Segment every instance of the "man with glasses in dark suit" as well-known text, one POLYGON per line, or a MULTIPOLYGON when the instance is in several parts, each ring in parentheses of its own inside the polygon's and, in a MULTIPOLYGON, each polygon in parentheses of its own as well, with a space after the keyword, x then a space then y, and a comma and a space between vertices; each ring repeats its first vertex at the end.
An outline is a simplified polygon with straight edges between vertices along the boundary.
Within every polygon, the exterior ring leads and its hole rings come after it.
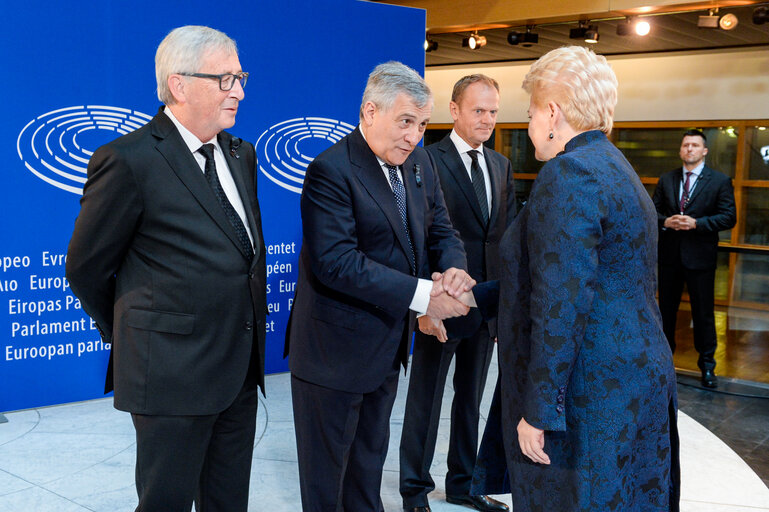
POLYGON ((234 41, 220 31, 200 26, 184 26, 171 31, 157 48, 156 59, 158 98, 165 104, 147 125, 96 150, 88 164, 88 177, 67 258, 67 279, 112 350, 107 377, 107 392, 114 386, 114 407, 131 413, 137 440, 136 481, 140 512, 190 511, 194 500, 198 512, 246 512, 257 407, 257 386, 264 386, 266 287, 265 251, 256 192, 254 147, 223 131, 233 126, 248 74, 242 71, 234 41))

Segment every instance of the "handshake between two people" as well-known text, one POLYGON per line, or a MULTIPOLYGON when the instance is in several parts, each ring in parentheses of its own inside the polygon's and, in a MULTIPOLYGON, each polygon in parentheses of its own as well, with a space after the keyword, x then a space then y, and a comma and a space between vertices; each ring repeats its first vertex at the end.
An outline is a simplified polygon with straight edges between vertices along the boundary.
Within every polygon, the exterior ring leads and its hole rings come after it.
POLYGON ((447 341, 447 333, 442 321, 449 318, 467 315, 471 306, 475 306, 475 301, 471 291, 477 282, 463 270, 452 267, 443 273, 436 272, 432 274, 433 285, 426 314, 418 319, 420 331, 426 334, 435 336, 442 343, 447 341))

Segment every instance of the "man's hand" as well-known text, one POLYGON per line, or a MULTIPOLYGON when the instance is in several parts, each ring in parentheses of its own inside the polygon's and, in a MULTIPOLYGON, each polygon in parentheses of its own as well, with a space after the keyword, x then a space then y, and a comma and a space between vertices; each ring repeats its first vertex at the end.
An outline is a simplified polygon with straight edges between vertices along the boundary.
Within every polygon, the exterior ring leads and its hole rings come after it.
MULTIPOLYGON (((444 291, 452 297, 457 298, 464 292, 469 292, 475 286, 476 282, 463 270, 452 267, 445 271, 443 274, 436 272, 431 275, 434 282, 440 282, 444 291)), ((441 293, 434 286, 431 295, 435 296, 441 293)))
POLYGON ((519 443, 522 453, 534 462, 549 465, 550 461, 549 457, 544 451, 545 440, 544 439, 544 431, 532 426, 526 422, 522 417, 517 427, 519 443))
POLYGON ((426 315, 441 320, 448 318, 466 315, 469 311, 469 307, 450 296, 443 290, 442 280, 434 281, 426 315))
POLYGON ((665 219, 663 226, 666 228, 676 230, 691 230, 696 228, 696 219, 690 216, 686 215, 674 215, 665 219))
POLYGON ((435 336, 441 343, 445 343, 447 340, 447 332, 443 324, 442 320, 436 319, 425 315, 418 318, 419 328, 420 331, 425 334, 435 336))

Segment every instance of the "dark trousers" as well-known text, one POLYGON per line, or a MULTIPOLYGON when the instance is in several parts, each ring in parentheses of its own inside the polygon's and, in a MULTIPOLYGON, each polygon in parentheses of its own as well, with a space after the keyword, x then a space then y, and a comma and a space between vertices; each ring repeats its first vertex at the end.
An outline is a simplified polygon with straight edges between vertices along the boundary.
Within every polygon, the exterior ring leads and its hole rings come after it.
POLYGON ((659 304, 663 322, 663 330, 674 353, 676 345, 675 336, 677 315, 684 286, 686 284, 690 299, 693 327, 694 346, 699 354, 698 365, 701 370, 714 369, 716 364, 714 357, 717 345, 714 314, 714 293, 715 269, 695 270, 686 268, 679 264, 677 265, 662 265, 658 266, 659 278, 659 304))
POLYGON ((199 416, 161 416, 132 414, 137 441, 136 485, 140 501, 135 512, 190 512, 194 500, 197 512, 246 512, 248 508, 248 495, 258 399, 255 379, 248 379, 232 404, 219 414, 199 416))
POLYGON ((444 388, 451 360, 456 353, 455 371, 453 380, 454 394, 451 412, 451 428, 447 462, 448 468, 445 491, 452 495, 468 495, 477 454, 478 438, 479 408, 493 351, 493 344, 485 323, 473 337, 457 340, 450 340, 443 345, 436 338, 418 332, 415 337, 407 400, 400 447, 400 490, 404 506, 409 508, 428 505, 427 494, 436 488, 430 473, 430 468, 434 455, 444 388))
POLYGON ((301 380, 292 375, 292 394, 302 506, 304 512, 384 512, 380 494, 383 468, 389 443, 390 416, 396 395, 399 371, 395 367, 378 389, 368 393, 353 393, 331 389, 301 380))

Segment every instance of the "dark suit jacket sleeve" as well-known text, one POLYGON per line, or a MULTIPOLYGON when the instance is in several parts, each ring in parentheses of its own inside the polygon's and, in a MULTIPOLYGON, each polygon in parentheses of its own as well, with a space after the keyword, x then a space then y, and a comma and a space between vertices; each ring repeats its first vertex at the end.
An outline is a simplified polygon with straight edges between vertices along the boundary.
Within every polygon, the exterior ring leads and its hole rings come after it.
POLYGON ((657 212, 658 226, 660 229, 664 227, 665 220, 670 216, 666 214, 665 198, 664 195, 664 188, 669 180, 669 174, 665 174, 659 179, 652 197, 652 200, 655 206, 657 212))
POLYGON ((115 276, 130 244, 135 227, 141 220, 142 206, 137 183, 128 165, 115 150, 108 146, 102 146, 90 159, 87 172, 88 176, 81 201, 81 208, 68 249, 66 265, 66 275, 73 292, 81 301, 84 310, 96 323, 103 337, 109 341, 112 337, 114 296, 115 290, 115 276))
POLYGON ((562 431, 566 430, 566 415, 557 411, 557 397, 564 394, 582 345, 588 315, 591 310, 596 290, 596 275, 598 267, 598 247, 602 233, 600 204, 606 204, 600 193, 601 185, 585 166, 567 154, 547 162, 540 172, 528 202, 529 212, 527 229, 531 282, 531 331, 530 360, 525 387, 524 417, 528 423, 543 430, 562 431))
POLYGON ((495 279, 494 281, 487 281, 482 283, 478 283, 472 290, 478 308, 485 321, 491 321, 496 319, 498 312, 500 281, 495 279))
MULTIPOLYGON (((720 179, 717 184, 717 190, 715 194, 715 214, 704 216, 696 218, 696 232, 716 232, 731 229, 736 224, 736 211, 733 187, 731 179, 726 176, 719 176, 720 179)), ((711 171, 716 177, 715 171, 711 171)))
MULTIPOLYGON (((316 159, 308 166, 301 203, 304 242, 303 246, 308 250, 311 269, 316 278, 326 287, 380 308, 395 316, 401 316, 407 312, 417 285, 417 278, 391 268, 368 257, 359 247, 353 201, 348 180, 347 169, 323 159, 316 159)), ((389 225, 382 229, 390 229, 389 225)))

